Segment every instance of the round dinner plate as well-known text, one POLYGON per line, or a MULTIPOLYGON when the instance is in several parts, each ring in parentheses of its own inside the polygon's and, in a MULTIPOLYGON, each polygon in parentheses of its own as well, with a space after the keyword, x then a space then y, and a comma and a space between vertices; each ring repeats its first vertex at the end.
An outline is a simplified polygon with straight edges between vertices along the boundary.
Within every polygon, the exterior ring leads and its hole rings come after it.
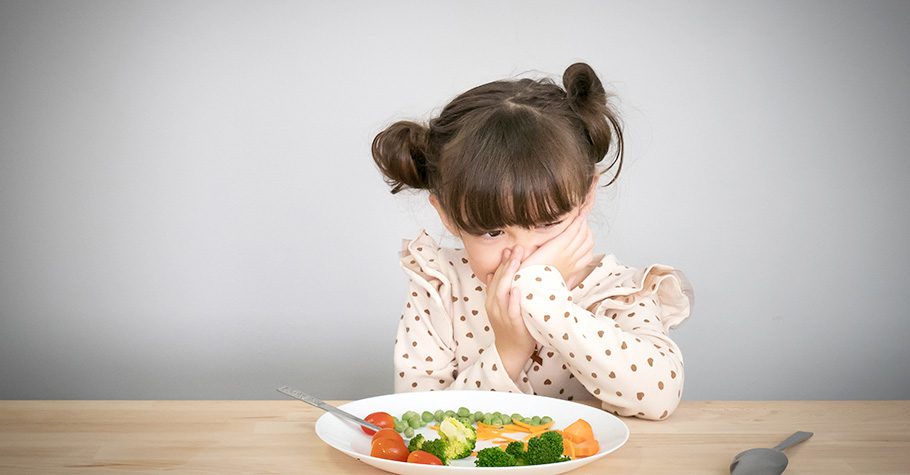
MULTIPOLYGON (((457 411, 461 407, 466 407, 471 411, 517 413, 527 416, 550 416, 555 421, 553 429, 562 429, 579 419, 584 419, 590 423, 601 450, 593 456, 553 464, 498 468, 479 468, 474 466, 475 456, 452 461, 449 466, 435 466, 386 460, 370 456, 371 437, 365 434, 358 425, 329 413, 321 415, 315 425, 316 434, 327 444, 348 455, 385 471, 405 475, 429 473, 448 473, 504 471, 521 475, 550 475, 568 472, 601 458, 621 447, 629 438, 629 428, 618 418, 598 408, 560 399, 522 394, 482 391, 430 391, 393 394, 362 399, 338 406, 344 410, 362 418, 373 412, 383 411, 398 417, 408 410, 420 413, 424 411, 449 410, 457 411)), ((422 428, 416 433, 422 433, 429 438, 438 438, 437 434, 428 428, 422 428)), ((478 441, 476 451, 492 445, 487 441, 478 441)))

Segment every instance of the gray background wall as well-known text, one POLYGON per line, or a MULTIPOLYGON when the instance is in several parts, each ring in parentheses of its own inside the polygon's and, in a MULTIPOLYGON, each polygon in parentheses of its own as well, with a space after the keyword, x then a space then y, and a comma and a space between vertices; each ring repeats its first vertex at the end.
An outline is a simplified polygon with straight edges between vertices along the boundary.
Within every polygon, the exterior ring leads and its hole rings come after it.
POLYGON ((372 163, 368 148, 373 135, 396 118, 426 118, 459 92, 485 81, 527 73, 557 75, 573 61, 587 60, 619 96, 627 133, 627 163, 617 185, 600 193, 595 226, 598 250, 613 252, 627 265, 670 264, 686 271, 698 294, 693 317, 673 333, 685 352, 687 371, 686 399, 909 399, 910 217, 910 162, 910 3, 904 1, 484 2, 1 1, 0 6, 0 398, 199 399, 280 399, 274 388, 288 383, 328 399, 350 399, 391 392, 391 350, 406 283, 395 257, 402 240, 424 228, 452 244, 422 195, 391 197, 372 163))

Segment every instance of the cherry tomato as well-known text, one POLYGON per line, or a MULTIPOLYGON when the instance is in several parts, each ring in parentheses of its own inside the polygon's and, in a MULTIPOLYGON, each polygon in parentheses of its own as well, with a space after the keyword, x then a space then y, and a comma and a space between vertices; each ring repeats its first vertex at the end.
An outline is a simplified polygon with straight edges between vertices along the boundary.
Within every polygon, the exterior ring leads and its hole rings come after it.
POLYGON ((376 432, 372 437, 372 442, 374 442, 378 439, 383 438, 390 438, 396 440, 402 441, 403 444, 403 439, 399 433, 393 429, 387 428, 383 428, 376 432))
POLYGON ((374 457, 398 461, 405 462, 408 460, 409 452, 403 441, 390 438, 378 438, 372 443, 370 455, 374 457))
POLYGON ((410 453, 407 459, 407 462, 412 463, 424 464, 433 465, 442 465, 441 460, 436 456, 427 452, 421 450, 417 450, 410 453))
MULTIPOLYGON (((392 416, 385 412, 376 412, 369 415, 364 418, 366 421, 383 428, 394 428, 394 420, 392 416)), ((376 431, 373 430, 366 427, 361 426, 362 430, 368 435, 374 435, 376 431)))

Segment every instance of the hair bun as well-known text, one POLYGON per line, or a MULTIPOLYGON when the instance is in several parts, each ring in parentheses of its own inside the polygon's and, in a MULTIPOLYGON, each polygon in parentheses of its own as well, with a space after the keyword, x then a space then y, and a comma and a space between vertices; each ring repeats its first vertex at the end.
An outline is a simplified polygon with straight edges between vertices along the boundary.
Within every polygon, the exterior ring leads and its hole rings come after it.
POLYGON ((372 144, 372 154, 375 162, 385 177, 385 181, 392 187, 392 193, 397 193, 405 188, 424 189, 428 187, 426 168, 427 168, 426 154, 429 132, 427 128, 419 124, 408 121, 399 121, 390 126, 375 137, 372 144))
POLYGON ((622 129, 617 114, 608 103, 608 96, 601 81, 591 67, 585 63, 575 63, 567 68, 563 76, 563 84, 566 90, 568 106, 575 112, 584 124, 592 150, 592 159, 597 162, 601 162, 610 151, 611 147, 615 147, 613 152, 614 158, 607 169, 619 164, 611 184, 621 168, 623 151, 622 129))
POLYGON ((563 76, 563 83, 567 93, 567 97, 570 104, 576 111, 588 110, 593 106, 602 106, 606 104, 606 93, 600 80, 592 68, 587 63, 575 63, 567 68, 563 76))

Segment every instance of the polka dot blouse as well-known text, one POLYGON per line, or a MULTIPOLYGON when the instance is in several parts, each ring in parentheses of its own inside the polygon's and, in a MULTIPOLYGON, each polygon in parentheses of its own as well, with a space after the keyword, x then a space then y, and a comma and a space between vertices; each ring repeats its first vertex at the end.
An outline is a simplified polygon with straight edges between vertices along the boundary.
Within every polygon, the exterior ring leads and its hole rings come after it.
POLYGON ((689 316, 692 293, 682 272, 658 264, 641 271, 619 264, 612 255, 595 257, 594 270, 574 289, 568 290, 558 270, 541 265, 519 269, 513 285, 521 290, 523 317, 538 346, 516 380, 512 380, 503 368, 484 306, 486 286, 470 270, 466 253, 460 249, 442 248, 424 231, 416 240, 406 242, 400 257, 402 266, 410 280, 407 299, 397 334, 394 353, 396 392, 453 389, 471 389, 527 393, 573 400, 599 400, 603 408, 618 415, 663 420, 676 409, 682 392, 684 375, 682 354, 667 332, 689 316))

